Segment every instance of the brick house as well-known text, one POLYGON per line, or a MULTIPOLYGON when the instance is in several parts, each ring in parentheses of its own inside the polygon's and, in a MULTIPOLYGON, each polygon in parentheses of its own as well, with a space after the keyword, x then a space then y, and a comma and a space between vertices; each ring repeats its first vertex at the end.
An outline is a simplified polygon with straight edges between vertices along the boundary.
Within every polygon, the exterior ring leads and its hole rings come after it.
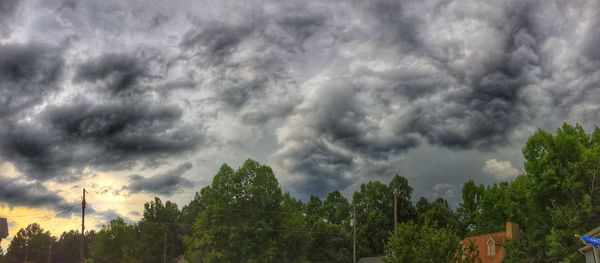
POLYGON ((499 263, 503 260, 505 251, 504 250, 504 244, 507 239, 514 238, 518 238, 519 234, 519 228, 518 224, 510 222, 506 222, 506 227, 505 231, 481 234, 475 236, 467 237, 462 241, 465 246, 472 244, 476 245, 480 257, 483 263, 499 263))

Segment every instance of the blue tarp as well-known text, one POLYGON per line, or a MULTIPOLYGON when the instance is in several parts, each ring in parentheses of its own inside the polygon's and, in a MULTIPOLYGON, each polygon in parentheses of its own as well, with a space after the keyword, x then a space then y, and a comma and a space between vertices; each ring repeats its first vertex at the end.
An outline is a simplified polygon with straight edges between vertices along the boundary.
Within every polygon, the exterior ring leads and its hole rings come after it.
POLYGON ((580 236, 581 239, 586 243, 598 249, 600 249, 600 238, 598 238, 587 236, 580 236))

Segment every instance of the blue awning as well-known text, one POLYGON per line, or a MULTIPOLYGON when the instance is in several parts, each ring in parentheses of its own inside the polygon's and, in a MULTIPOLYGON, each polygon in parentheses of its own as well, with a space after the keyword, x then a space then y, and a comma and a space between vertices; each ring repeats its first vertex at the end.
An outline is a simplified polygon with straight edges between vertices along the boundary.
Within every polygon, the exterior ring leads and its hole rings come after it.
POLYGON ((600 249, 600 238, 593 237, 587 236, 580 236, 580 237, 585 243, 590 245, 594 247, 595 248, 600 249))

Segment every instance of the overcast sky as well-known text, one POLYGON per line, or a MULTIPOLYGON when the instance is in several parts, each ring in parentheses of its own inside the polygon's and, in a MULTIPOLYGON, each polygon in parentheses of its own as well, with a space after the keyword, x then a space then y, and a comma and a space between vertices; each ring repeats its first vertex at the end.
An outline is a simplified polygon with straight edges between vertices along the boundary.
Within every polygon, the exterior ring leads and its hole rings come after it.
POLYGON ((462 185, 468 178, 484 184, 511 179, 523 170, 521 147, 536 129, 554 130, 564 122, 580 123, 588 130, 600 121, 600 3, 596 0, 533 1, 427 0, 402 1, 386 0, 220 1, 25 0, 4 0, 0 2, 0 201, 6 215, 18 207, 53 210, 68 218, 75 213, 82 186, 87 188, 99 220, 118 215, 136 219, 143 203, 155 195, 177 201, 181 206, 189 201, 195 191, 208 184, 222 162, 235 167, 249 157, 271 166, 285 190, 302 199, 311 194, 322 196, 336 189, 349 196, 360 184, 374 179, 388 182, 395 173, 408 178, 416 197, 444 197, 457 205, 462 185))

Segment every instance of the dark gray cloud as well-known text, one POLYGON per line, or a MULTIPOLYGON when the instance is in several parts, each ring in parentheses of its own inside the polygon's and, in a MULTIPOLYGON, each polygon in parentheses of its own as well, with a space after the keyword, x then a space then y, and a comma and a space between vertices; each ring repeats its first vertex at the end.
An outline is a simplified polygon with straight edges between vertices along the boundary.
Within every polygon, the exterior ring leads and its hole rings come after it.
POLYGON ((345 88, 337 88, 330 82, 337 82, 336 78, 329 78, 322 87, 307 92, 303 104, 297 108, 278 131, 278 140, 281 147, 271 158, 272 162, 294 175, 289 177, 289 185, 295 189, 307 186, 302 192, 324 188, 330 190, 344 188, 369 177, 378 178, 373 172, 394 173, 393 168, 399 168, 389 161, 423 143, 462 151, 473 149, 484 152, 510 146, 513 141, 512 136, 526 127, 537 110, 530 103, 547 97, 543 92, 533 95, 531 90, 552 82, 550 68, 542 64, 552 56, 544 45, 550 36, 539 19, 545 11, 539 2, 490 3, 486 8, 498 7, 496 12, 486 13, 476 7, 472 13, 455 13, 461 8, 459 2, 437 3, 433 12, 429 8, 430 3, 376 1, 369 2, 361 13, 367 16, 365 24, 379 28, 375 33, 357 31, 356 36, 370 36, 376 51, 367 49, 354 51, 356 63, 351 67, 338 67, 336 72, 349 79, 345 88), (468 19, 475 19, 480 31, 449 35, 439 28, 461 31, 470 26, 468 19), (312 162, 306 162, 307 156, 331 156, 312 162), (344 153, 345 162, 339 162, 339 153, 344 153))
POLYGON ((284 169, 292 174, 302 174, 298 178, 292 179, 294 190, 302 193, 309 192, 324 194, 333 189, 345 189, 355 181, 358 175, 356 167, 370 162, 385 161, 388 157, 410 149, 418 144, 417 138, 413 135, 394 130, 387 130, 371 119, 367 112, 361 108, 360 103, 355 96, 353 84, 342 81, 338 81, 329 86, 322 87, 312 92, 290 117, 291 122, 278 130, 278 141, 282 147, 271 157, 271 161, 280 165, 284 169))
POLYGON ((96 58, 91 59, 79 66, 75 74, 74 80, 77 82, 88 82, 97 83, 99 87, 104 89, 113 95, 125 94, 129 92, 133 92, 139 88, 140 81, 144 78, 149 77, 143 61, 129 54, 106 53, 96 58))
MULTIPOLYGON (((138 164, 170 167, 172 160, 192 153, 205 162, 193 168, 203 169, 256 156, 264 157, 276 169, 285 187, 298 194, 323 193, 335 189, 352 189, 365 180, 386 178, 400 170, 411 171, 416 193, 455 192, 466 178, 482 178, 481 169, 491 159, 519 167, 519 159, 513 159, 527 136, 537 128, 553 129, 564 121, 592 124, 600 121, 598 34, 598 3, 590 0, 563 1, 391 0, 357 1, 262 1, 258 4, 241 1, 202 2, 185 0, 181 3, 102 1, 23 3, 31 13, 23 24, 0 18, 0 23, 11 24, 10 38, 3 39, 0 55, 0 101, 0 158, 15 164, 26 177, 42 179, 75 179, 85 168, 122 170, 138 164), (446 172, 435 154, 445 149, 444 158, 459 156, 454 162, 471 166, 453 169, 450 180, 439 176, 446 172), (70 43, 60 50, 46 44, 18 44, 16 39, 31 39, 52 43, 70 43), (431 160, 430 169, 414 168, 424 160, 431 160), (216 143, 203 148, 209 138, 216 143)), ((134 176, 141 186, 153 180, 134 176)), ((175 185, 182 176, 165 177, 173 179, 175 185)))
POLYGON ((97 104, 91 101, 84 100, 75 103, 58 106, 49 106, 31 122, 14 122, 0 128, 1 137, 0 142, 0 152, 5 159, 14 163, 29 178, 42 180, 53 179, 69 180, 79 177, 87 165, 110 170, 128 167, 137 161, 150 165, 162 158, 166 158, 190 151, 201 142, 201 133, 179 124, 183 112, 177 107, 165 105, 154 105, 147 103, 130 105, 122 102, 114 102, 97 104))
MULTIPOLYGON (((597 47, 600 45, 600 11, 596 11, 596 15, 594 17, 594 21, 592 21, 587 29, 586 35, 584 41, 583 47, 581 50, 582 54, 581 54, 584 59, 590 60, 600 64, 600 52, 597 47)), ((597 63, 595 66, 598 67, 597 63)))
POLYGON ((137 174, 129 176, 130 184, 123 188, 127 190, 131 193, 147 192, 148 193, 171 195, 181 189, 194 187, 194 183, 182 176, 193 167, 190 163, 183 163, 173 169, 160 174, 157 174, 151 177, 144 177, 137 174))
POLYGON ((45 44, 39 43, 31 43, 27 44, 8 44, 0 45, 0 118, 7 118, 17 113, 42 101, 42 99, 51 94, 60 88, 59 82, 62 72, 64 63, 61 50, 45 44))
POLYGON ((314 11, 303 5, 274 6, 275 10, 268 11, 259 9, 243 10, 231 10, 237 16, 243 16, 245 19, 215 20, 196 22, 193 28, 183 35, 180 45, 185 55, 190 57, 200 71, 204 81, 202 85, 208 92, 212 102, 218 105, 219 109, 240 114, 240 119, 247 124, 263 124, 271 120, 285 117, 298 102, 297 85, 288 64, 299 53, 304 52, 304 42, 323 28, 326 22, 326 16, 314 11), (269 97, 277 97, 277 100, 268 100, 269 97))
POLYGON ((210 64, 217 63, 217 64, 222 63, 227 59, 235 52, 243 38, 247 37, 255 30, 252 24, 234 25, 216 22, 213 22, 198 29, 192 29, 185 34, 180 44, 185 49, 190 49, 194 50, 194 54, 199 59, 210 64))
POLYGON ((536 39, 530 32, 529 15, 526 9, 513 11, 521 13, 512 14, 505 23, 497 26, 503 27, 499 33, 504 35, 505 43, 500 58, 472 77, 456 79, 464 88, 445 97, 444 101, 435 101, 437 105, 428 103, 418 105, 413 113, 413 120, 410 125, 411 129, 428 139, 430 143, 450 147, 466 148, 479 147, 485 148, 497 146, 507 143, 511 132, 518 129, 524 117, 525 111, 525 98, 520 95, 521 90, 538 78, 536 70, 540 61, 536 39), (431 110, 440 107, 443 111, 431 110))
POLYGON ((109 209, 101 211, 96 211, 91 207, 90 207, 94 212, 90 214, 92 217, 92 222, 95 223, 96 227, 100 228, 103 225, 107 224, 112 220, 119 218, 123 219, 126 222, 132 224, 136 223, 137 222, 124 215, 113 209, 109 209))
POLYGON ((381 44, 401 45, 405 50, 409 50, 413 48, 419 48, 419 33, 418 20, 415 14, 410 14, 403 9, 404 2, 391 0, 378 0, 361 3, 366 5, 364 12, 369 16, 371 15, 379 22, 377 23, 378 29, 387 33, 379 35, 381 44))
POLYGON ((6 35, 10 33, 11 29, 12 29, 14 20, 21 1, 17 0, 6 0, 0 2, 0 36, 6 35))
POLYGON ((37 182, 27 182, 11 177, 0 175, 0 199, 2 203, 11 206, 19 206, 51 209, 62 213, 58 214, 64 216, 73 213, 77 208, 77 203, 67 201, 56 192, 50 191, 48 188, 37 182))

